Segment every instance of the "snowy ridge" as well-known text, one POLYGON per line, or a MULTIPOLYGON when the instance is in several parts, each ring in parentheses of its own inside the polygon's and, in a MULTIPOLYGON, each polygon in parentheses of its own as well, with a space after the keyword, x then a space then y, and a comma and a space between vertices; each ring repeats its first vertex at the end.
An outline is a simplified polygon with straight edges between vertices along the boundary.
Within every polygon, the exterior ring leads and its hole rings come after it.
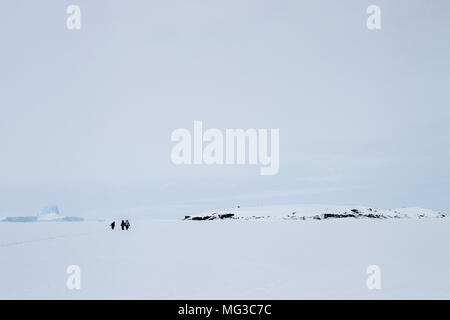
POLYGON ((428 209, 416 207, 406 207, 395 209, 381 209, 373 207, 359 206, 316 205, 284 205, 280 206, 271 206, 249 207, 244 208, 238 207, 226 209, 222 209, 190 216, 185 216, 184 220, 195 220, 238 219, 251 220, 268 219, 272 220, 276 219, 289 220, 304 220, 311 219, 318 220, 344 218, 372 218, 376 219, 411 218, 415 219, 426 218, 445 218, 445 214, 428 209))

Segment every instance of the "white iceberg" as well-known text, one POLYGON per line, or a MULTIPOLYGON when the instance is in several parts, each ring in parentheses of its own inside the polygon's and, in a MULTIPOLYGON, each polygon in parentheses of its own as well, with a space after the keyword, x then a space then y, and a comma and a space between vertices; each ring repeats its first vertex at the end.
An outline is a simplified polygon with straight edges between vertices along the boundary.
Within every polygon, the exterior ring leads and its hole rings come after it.
POLYGON ((73 217, 65 216, 61 215, 58 206, 52 205, 53 206, 48 206, 43 209, 37 216, 29 216, 7 217, 0 219, 0 222, 79 222, 84 221, 84 218, 78 217, 73 217))

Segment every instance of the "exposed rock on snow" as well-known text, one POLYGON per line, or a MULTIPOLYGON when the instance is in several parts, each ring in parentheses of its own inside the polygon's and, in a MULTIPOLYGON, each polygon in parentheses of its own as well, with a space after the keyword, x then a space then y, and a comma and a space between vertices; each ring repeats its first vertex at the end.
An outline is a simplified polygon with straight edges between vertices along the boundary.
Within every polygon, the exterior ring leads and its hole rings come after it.
POLYGON ((195 220, 199 221, 204 220, 226 219, 236 218, 234 213, 226 213, 220 214, 216 212, 213 213, 208 215, 190 216, 184 216, 186 217, 182 220, 195 220))
POLYGON ((381 219, 404 218, 445 218, 445 214, 428 209, 414 207, 394 209, 380 209, 371 207, 355 206, 338 206, 316 205, 284 205, 282 206, 270 206, 258 207, 236 208, 217 210, 212 213, 204 213, 196 215, 187 216, 182 220, 194 220, 198 221, 224 219, 241 219, 246 220, 269 219, 296 220, 308 220, 310 219, 317 220, 352 218, 360 219, 363 218, 381 219))

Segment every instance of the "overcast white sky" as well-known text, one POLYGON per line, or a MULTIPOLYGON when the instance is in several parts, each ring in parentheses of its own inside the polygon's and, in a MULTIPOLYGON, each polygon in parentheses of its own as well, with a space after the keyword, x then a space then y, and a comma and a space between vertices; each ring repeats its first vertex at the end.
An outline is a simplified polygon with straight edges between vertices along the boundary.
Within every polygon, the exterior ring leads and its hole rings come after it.
POLYGON ((225 206, 288 203, 326 203, 372 205, 382 207, 422 206, 450 213, 450 150, 450 1, 440 1, 331 1, 241 0, 213 1, 167 0, 163 1, 109 0, 34 1, 3 0, 0 11, 0 215, 36 214, 44 205, 58 204, 63 214, 89 216, 177 217, 198 210, 225 206), (280 128, 280 170, 277 176, 259 176, 259 166, 174 166, 170 159, 171 131, 183 127, 192 130, 193 120, 202 120, 205 128, 280 128), (82 17, 82 30, 70 31, 66 29, 66 7, 71 4, 80 5, 82 17), (366 7, 372 4, 381 6, 382 30, 372 32, 366 28, 366 7))

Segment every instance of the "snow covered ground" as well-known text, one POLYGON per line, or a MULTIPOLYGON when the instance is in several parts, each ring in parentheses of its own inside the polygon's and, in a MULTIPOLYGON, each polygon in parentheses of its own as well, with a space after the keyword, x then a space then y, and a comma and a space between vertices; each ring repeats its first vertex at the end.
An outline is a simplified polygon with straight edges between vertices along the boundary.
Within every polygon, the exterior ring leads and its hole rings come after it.
POLYGON ((425 298, 450 299, 450 219, 349 219, 321 220, 248 220, 180 221, 161 220, 133 221, 130 231, 110 230, 106 222, 0 223, 0 299, 107 299, 319 299, 344 299, 353 298, 362 299, 425 298), (69 290, 66 286, 67 277, 66 270, 69 265, 78 265, 81 269, 81 290, 69 290), (366 286, 368 265, 378 265, 381 269, 381 290, 368 290, 366 286))

